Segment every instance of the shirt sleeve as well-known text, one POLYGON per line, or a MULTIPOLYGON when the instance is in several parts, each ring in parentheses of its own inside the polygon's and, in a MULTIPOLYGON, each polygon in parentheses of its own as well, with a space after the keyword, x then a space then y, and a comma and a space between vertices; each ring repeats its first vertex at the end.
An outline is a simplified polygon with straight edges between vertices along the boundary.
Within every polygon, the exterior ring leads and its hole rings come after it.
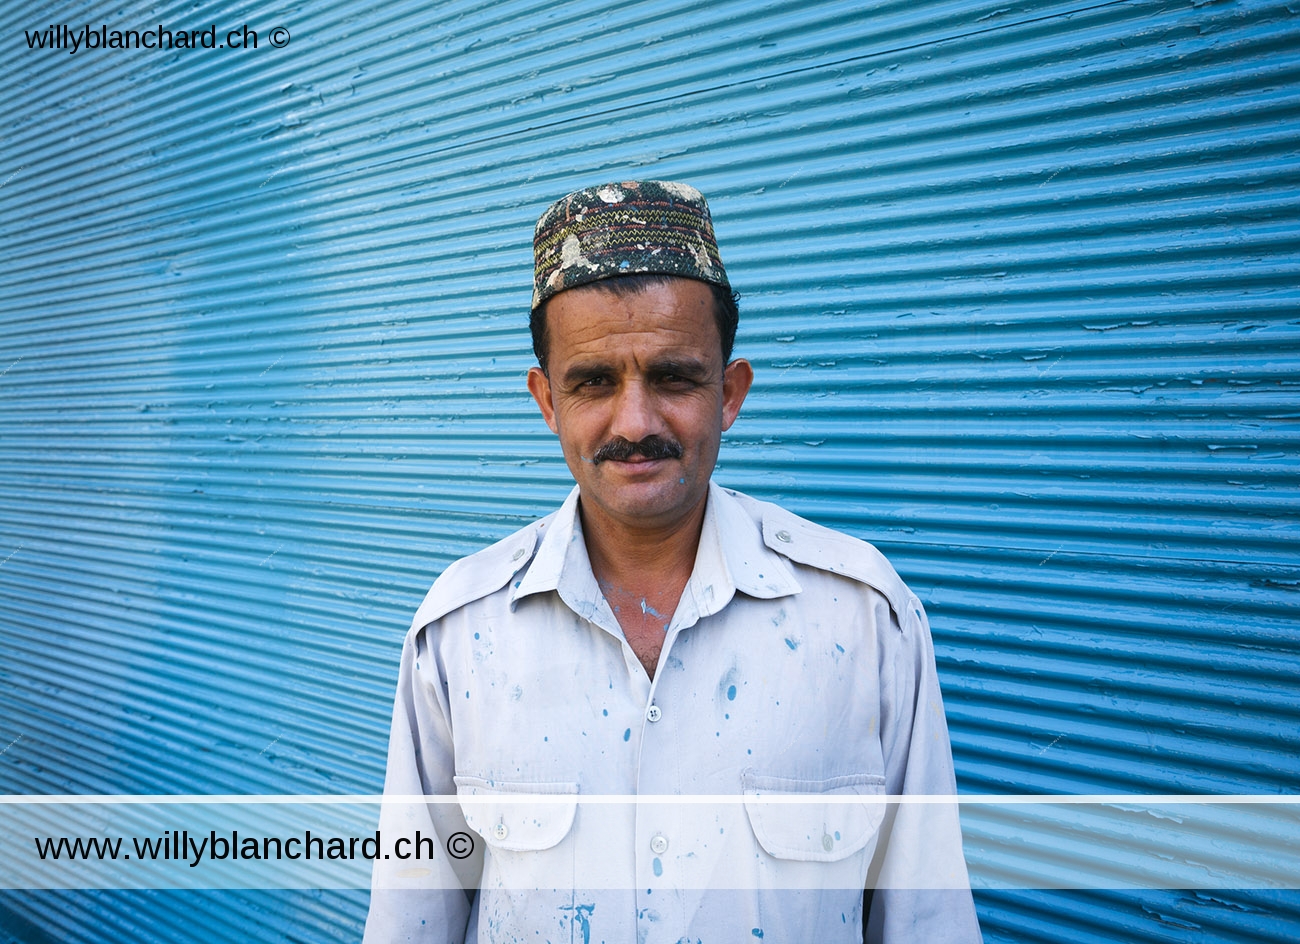
POLYGON ((445 687, 429 642, 432 626, 410 632, 403 646, 391 728, 380 827, 384 848, 392 857, 375 860, 364 944, 394 944, 412 942, 439 944, 465 944, 473 893, 482 864, 481 845, 469 830, 458 805, 398 798, 455 796, 453 743, 445 687), (458 833, 466 834, 453 843, 453 849, 474 849, 464 860, 448 855, 448 842, 458 833))
MULTIPOLYGON (((972 899, 962 845, 958 806, 954 803, 892 803, 882 823, 879 848, 868 875, 868 887, 873 889, 865 936, 866 944, 907 944, 921 940, 931 944, 978 944, 982 939, 972 899)), ((928 622, 919 601, 912 597, 905 613, 892 614, 877 639, 881 692, 880 730, 888 794, 902 796, 955 796, 955 776, 928 622)))

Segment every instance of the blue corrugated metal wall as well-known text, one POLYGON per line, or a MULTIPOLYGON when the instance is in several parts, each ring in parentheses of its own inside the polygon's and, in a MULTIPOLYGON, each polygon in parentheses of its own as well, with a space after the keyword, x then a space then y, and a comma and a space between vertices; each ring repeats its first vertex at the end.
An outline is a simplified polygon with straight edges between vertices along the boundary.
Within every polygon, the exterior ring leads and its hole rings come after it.
MULTIPOLYGON (((719 479, 871 540, 889 554, 930 609, 963 789, 984 792, 1292 792, 1300 781, 1297 596, 1300 351, 1300 17, 1284 2, 1131 2, 633 3, 464 0, 440 4, 335 2, 278 16, 243 4, 50 4, 0 13, 6 51, 0 203, 0 792, 365 792, 379 790, 397 646, 418 597, 446 563, 554 507, 566 490, 564 463, 524 392, 531 223, 548 201, 576 186, 634 175, 685 179, 709 193, 727 265, 744 296, 738 352, 756 364, 756 387, 724 450, 719 479), (258 28, 258 50, 29 50, 23 32, 58 23, 140 27, 258 28), (293 34, 282 50, 266 43, 277 24, 293 34)), ((365 893, 4 893, 0 923, 17 940, 355 940, 365 893)), ((1229 890, 1222 893, 982 893, 978 900, 989 941, 1290 941, 1300 935, 1295 897, 1229 890)))

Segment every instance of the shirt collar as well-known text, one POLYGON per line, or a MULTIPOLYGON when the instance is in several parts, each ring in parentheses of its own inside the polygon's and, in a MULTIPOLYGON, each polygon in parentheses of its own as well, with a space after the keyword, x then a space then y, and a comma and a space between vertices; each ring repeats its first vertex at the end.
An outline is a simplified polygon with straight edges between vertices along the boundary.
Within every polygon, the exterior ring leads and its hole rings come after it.
MULTIPOLYGON (((692 574, 672 621, 680 629, 722 610, 738 592, 764 600, 798 593, 802 590, 785 559, 764 544, 761 521, 755 521, 732 493, 710 482, 700 541, 692 574)), ((555 515, 523 577, 511 590, 510 607, 527 595, 555 590, 576 614, 616 631, 616 623, 593 576, 578 515, 579 490, 576 485, 555 515)))

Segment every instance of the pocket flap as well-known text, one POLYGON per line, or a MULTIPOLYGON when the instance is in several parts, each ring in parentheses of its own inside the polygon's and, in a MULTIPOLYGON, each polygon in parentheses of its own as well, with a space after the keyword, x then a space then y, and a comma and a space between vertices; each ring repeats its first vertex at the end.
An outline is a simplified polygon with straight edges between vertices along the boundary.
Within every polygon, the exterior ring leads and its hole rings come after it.
POLYGON ((863 849, 875 835, 884 817, 884 777, 879 775, 855 774, 818 781, 765 776, 747 770, 741 773, 746 810, 754 834, 761 847, 773 857, 795 861, 834 862, 842 860, 863 849), (831 797, 856 797, 863 800, 827 800, 831 797))
POLYGON ((551 848, 561 842, 571 829, 576 809, 576 799, 563 799, 578 795, 578 784, 563 782, 502 782, 467 776, 455 776, 458 796, 475 799, 461 804, 466 823, 494 849, 510 851, 539 851, 551 848))

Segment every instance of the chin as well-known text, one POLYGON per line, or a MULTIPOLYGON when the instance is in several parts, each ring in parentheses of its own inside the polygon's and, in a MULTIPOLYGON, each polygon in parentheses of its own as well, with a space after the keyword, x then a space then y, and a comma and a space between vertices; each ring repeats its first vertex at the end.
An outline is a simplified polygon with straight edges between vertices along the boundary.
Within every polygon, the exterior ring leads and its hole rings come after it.
POLYGON ((685 484, 679 482, 680 475, 666 483, 660 482, 624 486, 608 496, 610 500, 605 506, 621 517, 653 523, 667 523, 689 513, 695 504, 685 484))

